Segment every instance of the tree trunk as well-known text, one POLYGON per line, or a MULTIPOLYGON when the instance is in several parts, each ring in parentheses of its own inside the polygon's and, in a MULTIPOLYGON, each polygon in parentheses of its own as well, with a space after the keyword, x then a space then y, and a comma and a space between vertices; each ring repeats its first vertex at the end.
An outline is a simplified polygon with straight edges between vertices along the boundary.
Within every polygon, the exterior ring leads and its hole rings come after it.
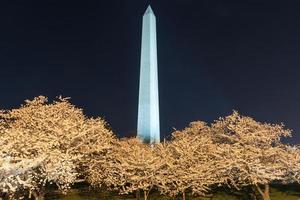
POLYGON ((36 191, 32 192, 33 195, 35 200, 44 200, 44 196, 43 193, 35 192, 36 191))
POLYGON ((144 191, 144 200, 147 200, 147 191, 144 191))
POLYGON ((263 199, 266 200, 271 200, 270 197, 270 189, 268 184, 265 185, 264 195, 263 199))
POLYGON ((262 190, 257 184, 256 187, 258 191, 261 195, 261 196, 263 199, 264 200, 271 200, 270 195, 270 189, 269 184, 265 184, 264 187, 264 191, 262 191, 262 190))
POLYGON ((250 200, 257 200, 257 195, 256 197, 255 188, 253 187, 251 187, 249 192, 250 194, 249 193, 250 200))
POLYGON ((136 199, 139 200, 140 200, 140 190, 137 190, 136 193, 136 199))
POLYGON ((184 192, 183 190, 182 194, 183 200, 186 200, 185 190, 184 192))

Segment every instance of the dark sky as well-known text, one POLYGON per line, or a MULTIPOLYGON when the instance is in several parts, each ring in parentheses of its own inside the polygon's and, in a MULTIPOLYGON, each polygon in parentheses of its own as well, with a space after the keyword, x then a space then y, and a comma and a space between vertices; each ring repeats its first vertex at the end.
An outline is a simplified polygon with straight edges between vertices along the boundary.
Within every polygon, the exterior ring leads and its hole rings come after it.
MULTIPOLYGON (((235 109, 258 120, 275 123, 284 122, 287 127, 294 130, 294 138, 290 141, 300 144, 300 0, 277 1, 249 0, 192 0, 153 0, 151 4, 157 18, 158 53, 161 125, 162 135, 168 135, 173 128, 181 129, 191 121, 202 120, 210 122, 218 117, 228 115, 235 109)), ((88 116, 102 116, 107 120, 115 133, 121 136, 129 135, 135 132, 137 115, 139 68, 142 16, 149 2, 144 0, 50 1, 6 1, 10 4, 1 2, 0 17, 0 108, 18 107, 25 100, 42 94, 52 99, 59 95, 72 97, 72 103, 82 108, 88 116)))

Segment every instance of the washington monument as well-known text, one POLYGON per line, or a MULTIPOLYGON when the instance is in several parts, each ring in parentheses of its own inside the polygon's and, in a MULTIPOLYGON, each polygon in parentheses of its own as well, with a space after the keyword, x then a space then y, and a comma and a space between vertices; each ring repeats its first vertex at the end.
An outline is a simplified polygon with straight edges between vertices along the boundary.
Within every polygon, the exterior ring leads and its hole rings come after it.
POLYGON ((137 137, 143 141, 149 143, 160 143, 160 131, 159 108, 158 79, 157 64, 157 52, 156 29, 156 18, 150 6, 149 6, 143 16, 142 37, 141 51, 140 70, 139 95, 137 137))

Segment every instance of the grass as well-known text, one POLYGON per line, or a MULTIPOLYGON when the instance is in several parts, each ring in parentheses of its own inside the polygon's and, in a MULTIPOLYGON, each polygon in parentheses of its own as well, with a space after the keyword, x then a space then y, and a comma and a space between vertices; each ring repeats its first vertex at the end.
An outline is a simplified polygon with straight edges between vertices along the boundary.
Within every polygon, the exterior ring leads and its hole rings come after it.
MULTIPOLYGON (((120 195, 116 192, 109 191, 105 189, 92 189, 85 186, 80 186, 82 187, 72 189, 67 195, 60 194, 57 190, 49 189, 46 195, 45 200, 135 200, 135 195, 120 195)), ((270 195, 272 200, 300 200, 300 185, 290 185, 288 186, 276 185, 271 188, 270 195)), ((246 192, 241 191, 239 192, 233 192, 222 190, 224 191, 217 191, 210 197, 203 198, 203 197, 192 196, 191 194, 187 194, 187 200, 245 200, 249 200, 249 197, 246 192)), ((157 192, 153 191, 150 195, 149 200, 178 200, 182 199, 180 196, 173 198, 161 195, 157 192)))

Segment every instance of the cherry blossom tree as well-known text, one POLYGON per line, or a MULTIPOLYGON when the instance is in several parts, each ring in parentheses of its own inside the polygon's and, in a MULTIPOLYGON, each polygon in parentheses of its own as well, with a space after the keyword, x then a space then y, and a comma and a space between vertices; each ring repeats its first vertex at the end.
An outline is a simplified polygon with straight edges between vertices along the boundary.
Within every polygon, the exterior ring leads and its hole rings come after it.
POLYGON ((8 110, 0 110, 0 197, 21 198, 27 196, 42 199, 46 183, 53 183, 63 192, 67 191, 74 182, 85 181, 96 187, 105 184, 108 188, 117 190, 122 194, 144 191, 144 200, 148 199, 150 191, 154 188, 158 189, 161 193, 173 196, 182 194, 184 200, 186 192, 190 190, 193 194, 204 195, 209 193, 212 186, 219 186, 223 185, 240 189, 246 186, 252 186, 264 200, 270 200, 269 185, 273 183, 283 183, 300 182, 300 147, 286 144, 281 141, 282 138, 291 136, 291 131, 287 129, 281 124, 272 124, 258 122, 249 117, 242 116, 236 111, 231 115, 224 118, 220 118, 209 125, 201 121, 192 122, 189 126, 182 130, 177 130, 173 132, 171 141, 153 145, 145 144, 136 138, 118 140, 102 118, 87 118, 81 110, 70 103, 68 98, 59 97, 56 101, 50 103, 46 97, 41 96, 27 101, 19 108, 8 110))
POLYGON ((253 186, 264 200, 269 200, 269 183, 282 183, 299 182, 300 164, 299 155, 299 148, 295 146, 290 146, 281 142, 281 137, 287 137, 291 135, 291 131, 284 128, 282 124, 276 124, 260 123, 249 117, 242 116, 235 112, 227 117, 217 120, 209 126, 203 122, 193 122, 186 128, 180 131, 174 131, 172 140, 165 144, 157 145, 158 151, 165 163, 164 167, 159 172, 157 184, 160 191, 171 196, 175 196, 181 193, 185 200, 185 191, 190 190, 194 193, 202 195, 207 194, 212 186, 228 186, 240 189, 246 186, 253 186))
MULTIPOLYGON (((55 183, 62 191, 66 191, 80 176, 84 178, 85 173, 88 162, 94 154, 98 154, 105 153, 106 149, 110 147, 112 142, 115 138, 112 133, 107 127, 105 121, 100 118, 93 119, 85 117, 81 109, 77 108, 68 102, 68 98, 60 98, 52 103, 48 103, 47 97, 40 96, 31 100, 26 100, 24 105, 16 109, 0 111, 0 153, 2 161, 0 163, 0 179, 1 177, 0 191, 9 195, 14 195, 19 190, 27 190, 29 195, 33 194, 37 200, 43 197, 43 189, 46 183, 55 183)), ((23 191, 18 194, 26 194, 23 191)))
POLYGON ((0 159, 0 194, 7 194, 6 196, 9 198, 13 198, 15 195, 15 193, 20 191, 22 192, 31 191, 35 191, 36 186, 34 178, 39 174, 36 174, 35 169, 40 166, 44 159, 43 157, 32 159, 16 158, 12 158, 9 156, 1 154, 0 159))
POLYGON ((139 139, 135 138, 125 139, 116 142, 113 148, 107 153, 105 161, 95 159, 91 161, 90 168, 90 183, 95 186, 100 185, 104 183, 107 186, 112 189, 118 190, 122 194, 126 194, 139 191, 140 190, 144 191, 144 199, 147 200, 150 192, 155 185, 157 173, 160 169, 163 163, 160 156, 156 155, 153 148, 147 144, 142 143, 139 139))
POLYGON ((227 117, 219 119, 212 124, 212 130, 214 134, 214 140, 225 148, 229 149, 230 153, 227 157, 232 163, 227 167, 228 170, 224 177, 230 177, 231 183, 236 187, 251 186, 255 187, 258 192, 264 200, 269 200, 269 186, 271 183, 278 182, 284 183, 288 182, 299 181, 299 173, 300 169, 299 164, 299 148, 289 146, 281 142, 281 137, 286 137, 291 135, 291 130, 285 129, 283 125, 264 123, 258 122, 249 117, 241 116, 236 110, 233 114, 227 117))
POLYGON ((198 122, 193 122, 186 128, 180 131, 175 131, 171 141, 165 144, 161 144, 156 147, 159 154, 163 160, 165 165, 159 172, 157 179, 157 184, 160 191, 171 196, 175 196, 181 193, 184 200, 187 199, 185 195, 187 190, 191 190, 193 194, 206 195, 209 193, 211 185, 226 184, 228 177, 225 178, 221 175, 227 171, 226 166, 230 164, 228 161, 223 159, 226 152, 223 148, 215 144, 212 137, 212 132, 210 127, 205 122, 197 121, 198 122))

